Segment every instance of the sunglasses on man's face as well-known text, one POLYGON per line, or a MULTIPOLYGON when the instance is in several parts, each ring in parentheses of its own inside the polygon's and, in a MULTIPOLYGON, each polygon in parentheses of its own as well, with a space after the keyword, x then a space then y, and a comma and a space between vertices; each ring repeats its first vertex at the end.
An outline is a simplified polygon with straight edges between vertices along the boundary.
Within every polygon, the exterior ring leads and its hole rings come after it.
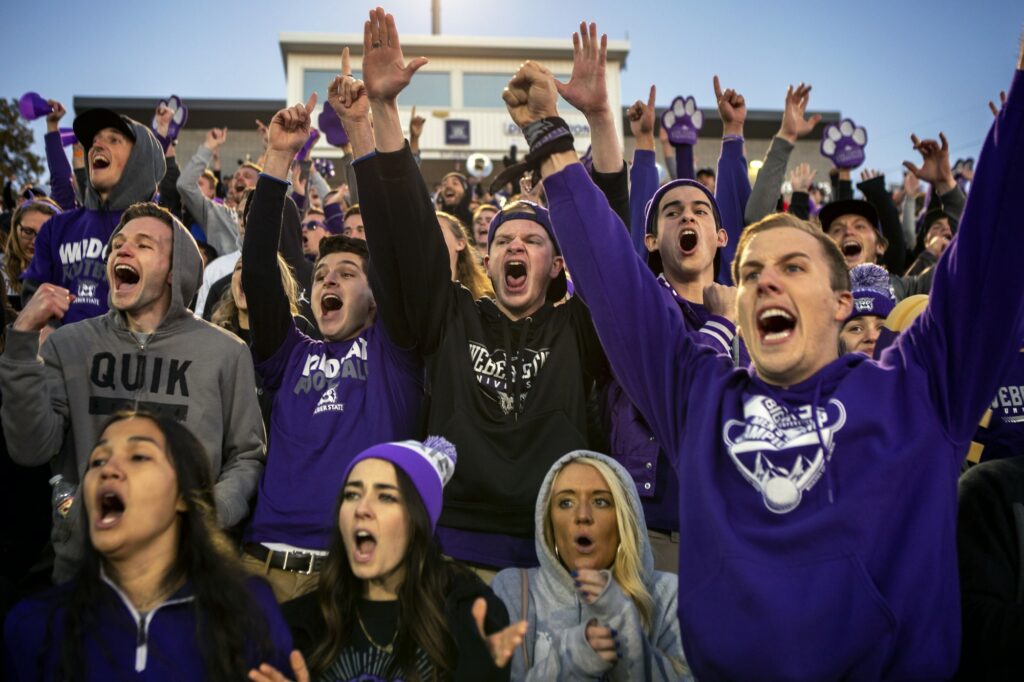
POLYGON ((327 230, 324 223, 320 221, 307 221, 301 225, 302 229, 311 231, 320 228, 327 230))

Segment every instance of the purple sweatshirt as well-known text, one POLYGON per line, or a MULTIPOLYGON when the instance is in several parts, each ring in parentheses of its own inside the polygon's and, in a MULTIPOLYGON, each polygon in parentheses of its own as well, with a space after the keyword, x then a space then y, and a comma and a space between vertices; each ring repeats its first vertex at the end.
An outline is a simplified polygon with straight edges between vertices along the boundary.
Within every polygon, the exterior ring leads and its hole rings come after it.
MULTIPOLYGON (((138 679, 173 682, 207 680, 197 634, 196 612, 191 586, 187 583, 163 603, 144 614, 139 613, 116 585, 104 578, 106 584, 98 604, 90 615, 94 620, 87 628, 83 645, 87 680, 117 680, 138 679)), ((65 583, 37 596, 22 601, 9 613, 4 630, 4 657, 7 679, 13 682, 36 680, 58 680, 66 607, 73 583, 65 583)), ((253 668, 266 661, 285 673, 292 671, 288 660, 292 646, 292 637, 268 585, 260 578, 248 578, 245 583, 252 599, 251 609, 265 617, 270 650, 259 655, 255 640, 246 661, 253 668)))
POLYGON ((607 258, 632 251, 622 225, 605 207, 581 166, 574 165, 545 179, 556 235, 615 372, 677 466, 680 483, 679 623, 688 659, 698 679, 948 679, 957 668, 961 629, 955 536, 957 475, 964 451, 1024 338, 1024 279, 1019 276, 1019 242, 1024 241, 1015 189, 1024 181, 1024 77, 1020 71, 982 151, 960 232, 938 265, 929 307, 878 361, 855 355, 842 356, 802 383, 785 389, 770 385, 696 343, 684 329, 680 316, 657 295, 658 284, 637 257, 607 258), (660 340, 664 353, 637 353, 644 339, 660 340))

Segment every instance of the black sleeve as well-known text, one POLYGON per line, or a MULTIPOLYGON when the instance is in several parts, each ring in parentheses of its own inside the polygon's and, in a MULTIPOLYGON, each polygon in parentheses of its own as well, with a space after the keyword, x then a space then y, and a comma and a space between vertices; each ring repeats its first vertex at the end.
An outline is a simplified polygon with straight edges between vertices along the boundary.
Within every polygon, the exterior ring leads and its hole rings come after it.
POLYGON ((257 362, 265 360, 273 355, 282 344, 293 324, 287 296, 282 284, 278 267, 277 254, 281 231, 283 210, 287 184, 261 175, 251 200, 253 204, 246 225, 246 232, 242 250, 242 285, 247 301, 253 352, 257 362))
POLYGON ((808 220, 810 215, 809 194, 806 192, 793 191, 788 208, 788 213, 804 220, 808 220))
POLYGON ((880 225, 884 236, 888 242, 888 247, 882 259, 882 264, 892 273, 902 273, 906 267, 907 251, 904 239, 900 214, 897 207, 885 185, 884 175, 880 175, 859 184, 858 188, 864 195, 866 200, 873 205, 879 216, 880 225))
POLYGON ((1021 602, 1021 531, 1018 520, 1024 512, 1024 474, 1019 463, 1008 460, 998 460, 991 463, 978 465, 964 475, 959 483, 959 504, 957 533, 962 605, 963 633, 960 678, 973 680, 996 679, 1018 679, 1024 666, 1024 606, 1021 602))
POLYGON ((402 150, 390 153, 380 153, 354 164, 361 193, 361 206, 373 268, 371 281, 377 297, 378 312, 392 341, 401 348, 417 347, 421 355, 430 355, 441 345, 450 307, 454 301, 448 253, 427 188, 407 144, 402 150))
POLYGON ((833 201, 846 200, 853 199, 853 193, 852 180, 840 180, 838 169, 832 169, 836 172, 830 172, 830 181, 832 189, 833 201))
POLYGON ((319 591, 315 591, 280 604, 282 614, 292 634, 294 648, 299 650, 308 662, 313 652, 326 636, 326 629, 319 603, 319 591))
POLYGON ((203 311, 194 311, 201 314, 204 320, 211 321, 213 313, 220 301, 225 290, 230 287, 232 274, 228 274, 213 283, 208 292, 203 311))
POLYGON ((176 162, 176 157, 165 157, 166 167, 166 171, 164 176, 160 182, 158 189, 159 195, 159 205, 167 209, 180 220, 183 218, 181 198, 176 186, 177 181, 180 175, 180 169, 176 162))
POLYGON ((933 253, 927 250, 923 250, 918 256, 904 274, 906 276, 919 276, 926 272, 936 264, 937 260, 933 253))
POLYGON ((286 197, 283 209, 282 223, 279 250, 282 257, 291 268, 300 288, 306 292, 307 296, 311 293, 313 265, 304 255, 302 245, 301 216, 298 208, 290 197, 286 197))
POLYGON ((457 644, 458 656, 454 676, 455 682, 469 682, 484 681, 503 682, 510 679, 511 664, 499 669, 495 666, 485 643, 480 636, 471 609, 477 598, 485 598, 487 605, 484 627, 485 633, 492 634, 509 625, 509 616, 504 603, 485 585, 478 578, 475 585, 467 579, 461 579, 459 584, 446 600, 445 611, 450 633, 457 644))
POLYGON ((614 173, 603 173, 595 170, 591 172, 592 179, 608 200, 610 206, 619 217, 628 230, 630 229, 629 184, 627 164, 623 162, 622 168, 614 173))

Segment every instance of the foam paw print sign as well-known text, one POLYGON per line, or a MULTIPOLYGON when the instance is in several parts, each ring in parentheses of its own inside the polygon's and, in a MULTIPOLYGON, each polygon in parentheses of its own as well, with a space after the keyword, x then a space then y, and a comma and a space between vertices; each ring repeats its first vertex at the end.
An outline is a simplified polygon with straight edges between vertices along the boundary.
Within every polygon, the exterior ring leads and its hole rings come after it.
MULTIPOLYGON (((179 97, 172 94, 169 98, 160 100, 159 104, 168 107, 173 113, 168 129, 167 140, 176 140, 181 129, 187 121, 188 117, 188 110, 179 97)), ((150 127, 155 131, 157 130, 157 121, 155 113, 150 127)))
POLYGON ((843 119, 837 124, 828 124, 825 128, 820 148, 822 155, 830 159, 837 168, 850 169, 860 166, 865 161, 865 154, 864 149, 867 143, 867 136, 866 129, 857 125, 850 119, 843 119))
POLYGON ((670 107, 661 115, 661 124, 667 132, 670 143, 674 145, 694 145, 697 141, 698 134, 703 124, 703 114, 697 106, 693 96, 684 97, 678 96, 673 99, 670 107))
POLYGON ((347 144, 349 140, 339 117, 332 107, 328 106, 324 106, 318 118, 318 127, 323 134, 330 145, 337 147, 341 147, 347 144))

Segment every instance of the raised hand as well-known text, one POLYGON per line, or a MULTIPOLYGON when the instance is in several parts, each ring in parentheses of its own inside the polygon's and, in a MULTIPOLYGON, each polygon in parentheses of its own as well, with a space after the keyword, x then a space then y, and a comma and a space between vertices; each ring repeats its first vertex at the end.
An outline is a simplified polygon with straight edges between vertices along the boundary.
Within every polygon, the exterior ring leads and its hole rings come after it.
POLYGON ((581 569, 571 573, 574 580, 574 585, 582 601, 588 604, 592 604, 604 590, 608 583, 608 579, 605 573, 591 569, 581 569))
POLYGON ((257 133, 260 137, 263 148, 266 149, 268 145, 268 141, 267 136, 268 128, 266 124, 259 119, 255 119, 257 133))
POLYGON ((742 95, 732 89, 722 90, 718 76, 713 76, 713 85, 719 112, 723 123, 723 135, 742 135, 747 112, 745 101, 742 95))
POLYGON ((790 173, 789 177, 790 183, 794 192, 808 192, 816 173, 806 161, 797 165, 790 173))
POLYGON ((341 74, 334 78, 328 89, 328 102, 336 113, 348 133, 353 124, 368 121, 369 111, 369 103, 364 82, 353 77, 351 70, 349 48, 345 47, 342 52, 342 59, 341 74))
POLYGON ((317 93, 313 92, 305 105, 296 105, 278 111, 272 119, 268 128, 268 150, 275 152, 289 152, 292 157, 301 149, 308 139, 311 127, 311 114, 315 107, 317 100, 317 93))
POLYGON ((514 122, 521 128, 539 119, 558 115, 556 102, 558 93, 554 76, 544 67, 536 62, 526 61, 509 82, 502 94, 503 99, 514 122))
POLYGON ((47 100, 47 102, 52 108, 51 112, 46 116, 47 130, 49 132, 57 132, 59 129, 58 125, 60 120, 65 116, 66 110, 62 103, 56 100, 47 100))
POLYGON ((737 287, 713 283, 703 289, 703 302, 709 314, 718 315, 736 323, 736 299, 737 287))
MULTIPOLYGON (((999 111, 1007 102, 1007 90, 999 90, 999 105, 995 106, 995 102, 990 99, 988 101, 988 109, 992 112, 992 116, 999 116, 999 111)), ((49 117, 47 117, 46 121, 49 121, 49 117)))
POLYGON ((28 303, 18 316, 13 324, 13 328, 18 331, 39 332, 52 320, 58 320, 63 318, 75 297, 67 289, 48 283, 42 283, 28 303))
POLYGON ((573 37, 574 60, 572 73, 568 83, 555 82, 558 93, 567 101, 587 117, 610 112, 607 93, 606 76, 607 34, 602 34, 598 42, 596 24, 581 22, 578 32, 574 32, 573 37))
MULTIPOLYGON (((257 669, 250 670, 248 677, 254 682, 290 682, 280 671, 265 662, 257 669)), ((289 660, 295 682, 309 682, 309 674, 303 655, 297 650, 292 650, 289 660)))
POLYGON ((515 650, 522 642, 527 630, 527 621, 523 620, 512 624, 501 630, 490 635, 486 634, 484 628, 487 606, 486 600, 482 597, 475 599, 472 609, 472 614, 476 623, 478 632, 485 644, 496 666, 500 668, 505 666, 514 654, 515 650))
POLYGON ((906 168, 919 179, 932 184, 934 189, 941 194, 946 192, 953 188, 955 182, 949 160, 949 146, 944 134, 940 132, 939 136, 941 143, 931 139, 919 140, 915 134, 911 135, 913 147, 921 153, 922 163, 920 167, 906 160, 903 164, 906 168))
POLYGON ((653 134, 655 119, 656 86, 652 85, 649 92, 649 97, 646 104, 641 100, 637 100, 627 111, 631 130, 637 141, 637 148, 650 150, 654 151, 654 138, 653 134))
POLYGON ((805 113, 809 100, 809 96, 812 86, 802 83, 795 88, 791 84, 787 90, 782 123, 778 136, 794 144, 797 139, 811 132, 821 119, 821 115, 816 114, 807 119, 805 113))
POLYGON ((212 151, 216 151, 223 145, 226 140, 227 132, 227 127, 223 128, 213 128, 208 131, 204 141, 204 146, 212 151))
POLYGON ((909 172, 904 176, 903 187, 904 193, 906 196, 917 197, 920 193, 920 179, 914 174, 909 172))
POLYGON ((165 103, 162 102, 157 105, 155 118, 157 126, 156 132, 165 138, 168 134, 170 125, 172 121, 174 113, 165 103))
POLYGON ((884 177, 884 174, 880 173, 877 169, 863 169, 860 174, 860 178, 862 183, 880 176, 884 177))
POLYGON ((587 642, 602 659, 607 662, 613 664, 617 662, 621 656, 621 651, 620 646, 617 641, 617 632, 613 629, 600 625, 596 620, 591 620, 588 624, 585 631, 587 642))
POLYGON ((422 57, 414 58, 407 65, 402 51, 394 16, 386 13, 382 7, 370 11, 369 20, 364 25, 364 52, 362 65, 363 77, 370 100, 393 101, 408 84, 417 70, 429 61, 422 57))
POLYGON ((410 139, 418 139, 422 134, 426 118, 417 115, 415 106, 413 106, 410 117, 409 126, 409 133, 410 139))

